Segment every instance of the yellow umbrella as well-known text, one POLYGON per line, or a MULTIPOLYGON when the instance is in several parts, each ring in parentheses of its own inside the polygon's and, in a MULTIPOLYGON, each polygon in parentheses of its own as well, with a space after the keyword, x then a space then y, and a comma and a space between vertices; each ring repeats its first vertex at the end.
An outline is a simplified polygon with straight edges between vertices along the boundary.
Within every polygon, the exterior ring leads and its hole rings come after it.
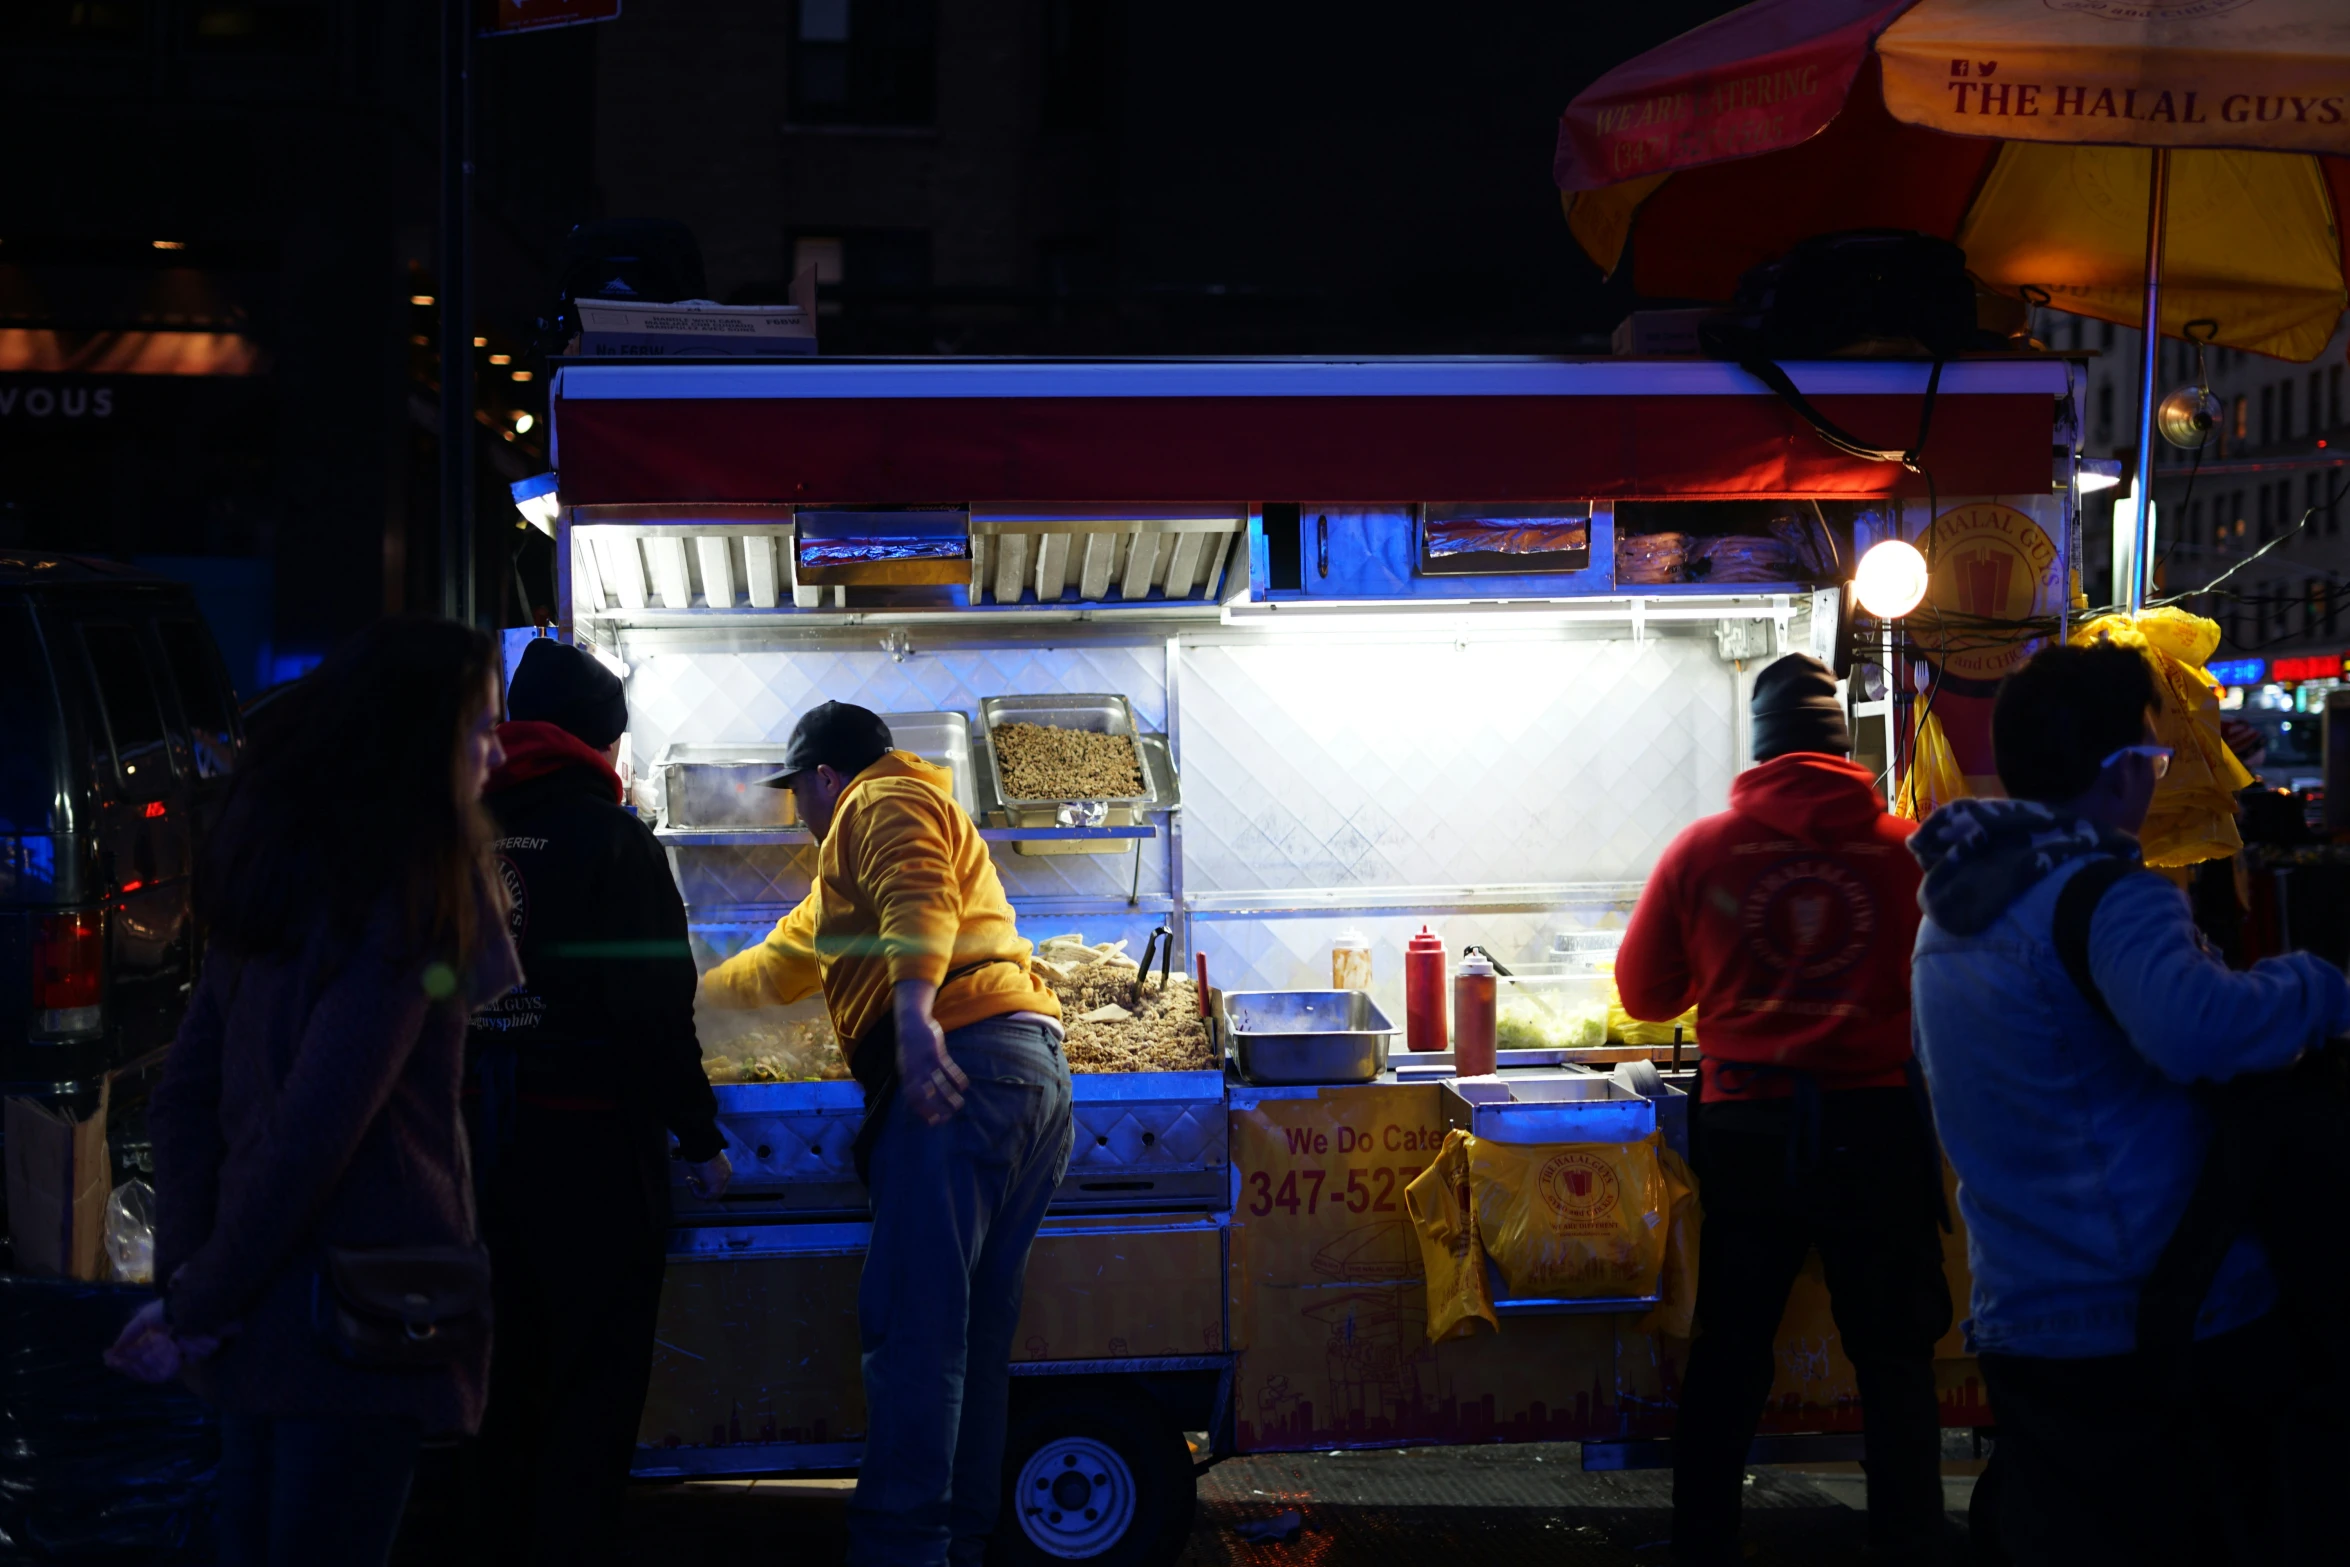
MULTIPOLYGON (((1861 227, 1900 227, 1954 239, 1985 286, 2094 317, 2183 337, 2191 322, 2205 340, 2302 361, 2321 353, 2350 294, 2342 212, 2350 207, 2350 0, 1759 0, 1617 68, 1568 106, 1555 170, 1578 241, 1612 273, 1633 240, 1635 283, 1646 295, 1728 299, 1743 271, 1812 234, 1861 227)), ((2150 493, 2159 338, 2146 334, 2136 493, 2150 493)), ((2131 609, 2143 600, 2143 570, 2128 583, 2131 609)), ((2143 513, 2137 560, 2152 559, 2143 513)))

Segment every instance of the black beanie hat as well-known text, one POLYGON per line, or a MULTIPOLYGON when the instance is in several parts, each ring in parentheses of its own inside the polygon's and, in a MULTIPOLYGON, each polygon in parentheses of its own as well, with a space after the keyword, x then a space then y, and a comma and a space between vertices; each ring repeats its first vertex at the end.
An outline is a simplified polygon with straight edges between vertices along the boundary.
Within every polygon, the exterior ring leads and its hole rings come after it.
POLYGON ((578 647, 546 638, 533 638, 528 644, 508 688, 508 718, 520 722, 548 722, 559 726, 592 748, 601 750, 616 741, 628 726, 624 683, 590 653, 578 647))
POLYGON ((1757 676, 1750 703, 1753 759, 1758 763, 1794 752, 1815 752, 1846 756, 1852 751, 1849 731, 1833 674, 1819 659, 1798 652, 1778 659, 1757 676))

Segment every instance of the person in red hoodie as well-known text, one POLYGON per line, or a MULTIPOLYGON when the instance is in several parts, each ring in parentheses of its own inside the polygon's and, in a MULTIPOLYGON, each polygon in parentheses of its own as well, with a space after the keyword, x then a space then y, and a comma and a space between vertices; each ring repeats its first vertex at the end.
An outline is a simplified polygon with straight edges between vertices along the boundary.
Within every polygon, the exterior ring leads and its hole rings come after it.
POLYGON ((1811 1248, 1819 1249, 1841 1345, 1855 1366, 1864 1412, 1871 1558, 1884 1564, 1939 1561, 1944 1525, 1933 1348, 1952 1320, 1942 1261, 1940 1161, 1911 1054, 1909 976, 1921 872, 1904 846, 1914 824, 1888 816, 1869 773, 1849 760, 1850 738, 1834 677, 1816 658, 1783 656, 1758 676, 1751 699, 1754 765, 1733 781, 1729 810, 1694 823, 1669 846, 1646 885, 1617 960, 1617 983, 1630 1016, 1662 1022, 1697 1007, 1702 1089, 1692 1128, 1704 1215, 1695 1338, 1684 1379, 1675 1436, 1674 1549, 1677 1564, 1735 1563, 1745 1461, 1776 1373, 1774 1342, 1790 1290, 1811 1248))

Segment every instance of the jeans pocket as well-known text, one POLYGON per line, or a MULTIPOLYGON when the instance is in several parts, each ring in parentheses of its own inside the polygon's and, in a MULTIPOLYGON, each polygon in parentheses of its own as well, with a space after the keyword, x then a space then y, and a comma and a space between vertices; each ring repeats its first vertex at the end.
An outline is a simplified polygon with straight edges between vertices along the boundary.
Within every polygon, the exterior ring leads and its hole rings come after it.
POLYGON ((1045 1086, 1015 1075, 971 1073, 963 1107, 952 1123, 963 1147, 970 1155, 990 1162, 1018 1160, 1035 1137, 1044 1113, 1047 1092, 1045 1086))

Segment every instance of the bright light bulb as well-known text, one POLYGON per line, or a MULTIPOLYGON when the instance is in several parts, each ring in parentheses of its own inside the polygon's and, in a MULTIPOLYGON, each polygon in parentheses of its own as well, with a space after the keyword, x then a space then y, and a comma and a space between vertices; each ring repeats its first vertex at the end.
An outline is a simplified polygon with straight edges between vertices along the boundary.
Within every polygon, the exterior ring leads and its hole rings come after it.
POLYGON ((1924 599, 1928 584, 1928 565, 1923 555, 1910 543, 1890 538, 1874 544, 1861 558, 1854 580, 1860 606, 1874 617, 1888 621, 1912 612, 1924 599))
POLYGON ((513 429, 515 434, 526 434, 534 427, 535 421, 534 415, 526 411, 517 413, 514 417, 513 429))
POLYGON ((2084 495, 2118 487, 2123 481, 2122 464, 2116 459, 2084 459, 2079 462, 2076 472, 2078 491, 2084 495))

